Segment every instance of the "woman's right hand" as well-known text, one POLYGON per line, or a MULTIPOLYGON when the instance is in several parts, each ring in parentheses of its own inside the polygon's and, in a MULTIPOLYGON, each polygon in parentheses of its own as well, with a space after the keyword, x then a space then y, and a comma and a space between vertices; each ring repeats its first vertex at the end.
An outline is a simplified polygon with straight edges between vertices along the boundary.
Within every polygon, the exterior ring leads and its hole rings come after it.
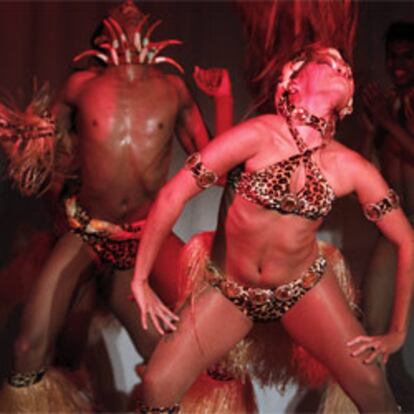
POLYGON ((377 361, 384 365, 388 362, 390 354, 397 352, 403 345, 407 334, 400 332, 390 332, 384 335, 374 336, 362 335, 354 338, 346 344, 352 349, 351 356, 354 357, 359 357, 368 351, 368 356, 364 358, 363 362, 367 364, 371 364, 377 361))
POLYGON ((164 305, 150 286, 147 281, 140 282, 133 281, 131 285, 132 295, 140 310, 141 318, 141 324, 144 330, 148 330, 148 316, 158 333, 163 335, 168 331, 175 331, 176 327, 175 323, 179 320, 178 316, 173 313, 168 307, 164 305))

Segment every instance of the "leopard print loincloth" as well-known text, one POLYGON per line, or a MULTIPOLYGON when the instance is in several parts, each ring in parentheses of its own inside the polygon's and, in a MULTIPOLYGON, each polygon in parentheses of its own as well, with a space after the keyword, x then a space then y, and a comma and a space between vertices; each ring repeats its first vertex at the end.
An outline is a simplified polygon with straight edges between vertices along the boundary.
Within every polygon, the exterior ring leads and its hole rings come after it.
POLYGON ((113 268, 119 270, 128 270, 134 267, 139 241, 145 223, 145 219, 135 223, 118 225, 107 221, 92 218, 78 203, 76 196, 72 196, 65 199, 65 207, 67 220, 70 230, 84 241, 91 246, 102 264, 108 264, 113 268))

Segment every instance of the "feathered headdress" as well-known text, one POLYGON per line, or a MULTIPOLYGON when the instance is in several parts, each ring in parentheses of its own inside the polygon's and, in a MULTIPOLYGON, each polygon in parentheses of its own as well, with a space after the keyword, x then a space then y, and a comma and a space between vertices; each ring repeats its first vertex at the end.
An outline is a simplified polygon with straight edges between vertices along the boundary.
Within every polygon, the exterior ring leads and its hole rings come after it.
POLYGON ((154 64, 167 63, 173 65, 182 73, 184 72, 182 67, 173 59, 168 57, 159 55, 163 49, 171 45, 177 45, 183 42, 174 39, 155 42, 151 41, 151 37, 154 31, 163 21, 157 20, 147 27, 149 15, 144 15, 136 6, 132 0, 127 0, 118 7, 112 10, 108 16, 102 22, 102 33, 96 38, 94 43, 96 48, 87 50, 77 55, 72 61, 76 62, 85 57, 95 57, 106 65, 112 65, 117 66, 123 64, 137 63, 138 64, 154 64))
POLYGON ((12 182, 24 196, 38 196, 48 190, 56 175, 69 176, 69 166, 66 170, 65 163, 60 162, 64 159, 72 159, 73 153, 72 143, 68 134, 58 124, 54 116, 49 112, 51 95, 48 84, 44 84, 40 89, 36 90, 31 102, 24 111, 20 111, 15 105, 0 102, 0 144, 5 151, 8 158, 8 168, 7 173, 12 182))

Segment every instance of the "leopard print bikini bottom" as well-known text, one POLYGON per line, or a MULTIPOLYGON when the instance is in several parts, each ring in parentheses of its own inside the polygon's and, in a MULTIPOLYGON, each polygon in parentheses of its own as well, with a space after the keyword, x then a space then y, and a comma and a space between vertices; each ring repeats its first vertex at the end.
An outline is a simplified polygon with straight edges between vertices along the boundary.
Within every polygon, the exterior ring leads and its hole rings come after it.
POLYGON ((279 319, 290 309, 311 289, 319 282, 325 272, 327 265, 327 261, 325 257, 320 254, 315 260, 311 266, 298 278, 290 282, 277 287, 268 289, 243 286, 233 281, 227 280, 223 274, 209 261, 206 266, 206 281, 212 286, 220 290, 221 293, 234 304, 247 316, 255 322, 271 322, 279 319))

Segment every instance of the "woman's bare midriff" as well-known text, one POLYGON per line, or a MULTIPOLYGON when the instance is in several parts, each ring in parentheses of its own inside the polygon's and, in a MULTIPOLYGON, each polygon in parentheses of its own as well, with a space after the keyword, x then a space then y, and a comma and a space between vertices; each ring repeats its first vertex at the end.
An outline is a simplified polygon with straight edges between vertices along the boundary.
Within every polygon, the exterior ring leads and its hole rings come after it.
POLYGON ((268 210, 242 199, 237 195, 228 209, 222 205, 218 229, 226 229, 222 231, 218 230, 213 241, 211 256, 213 262, 228 278, 244 285, 265 288, 275 287, 298 278, 305 272, 318 256, 318 249, 315 234, 320 222, 312 221, 293 215, 281 215, 274 211, 268 210))

